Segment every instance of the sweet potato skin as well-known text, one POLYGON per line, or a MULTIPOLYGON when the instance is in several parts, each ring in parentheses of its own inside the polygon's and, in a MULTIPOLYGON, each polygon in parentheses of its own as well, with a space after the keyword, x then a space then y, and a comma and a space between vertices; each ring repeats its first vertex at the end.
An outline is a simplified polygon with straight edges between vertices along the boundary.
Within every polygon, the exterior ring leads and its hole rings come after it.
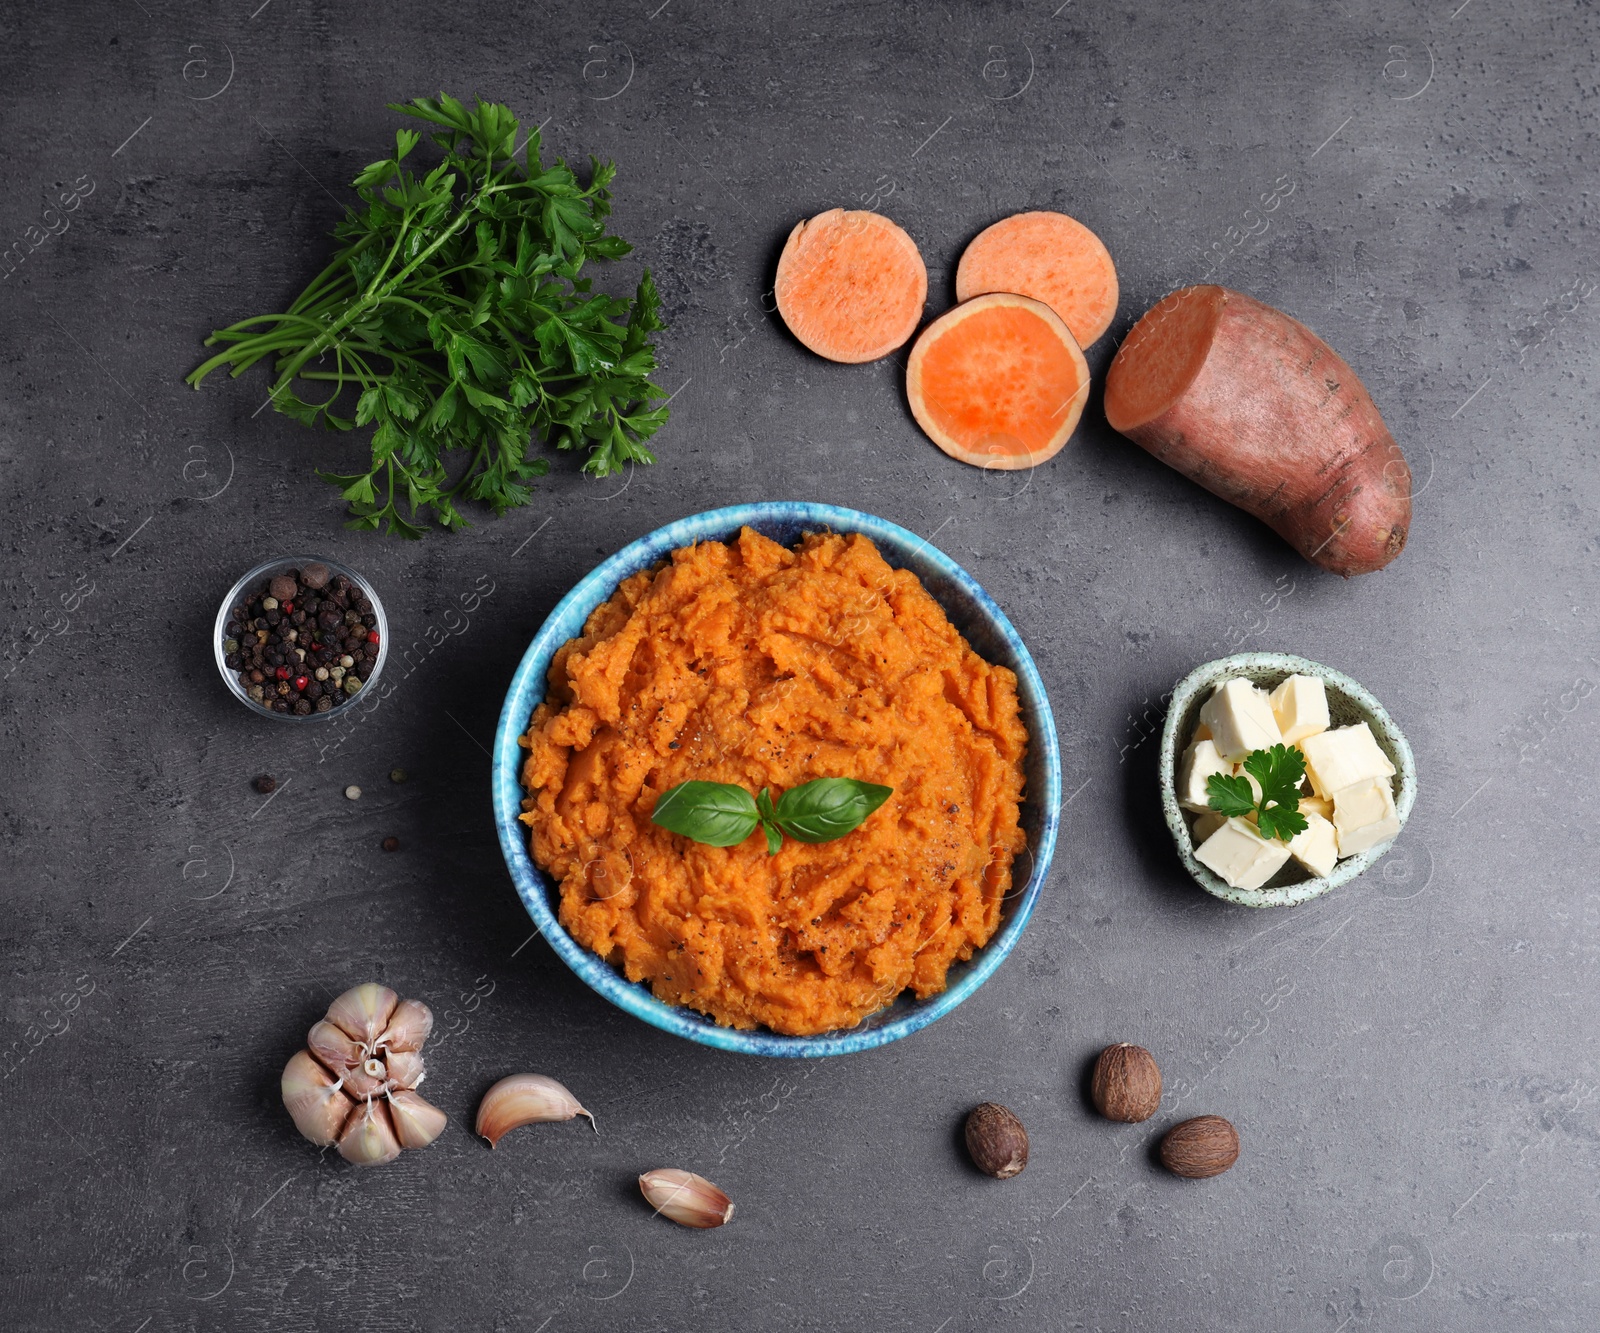
POLYGON ((1371 398, 1347 363, 1304 324, 1253 298, 1224 288, 1186 288, 1165 298, 1139 322, 1160 318, 1170 303, 1203 297, 1220 305, 1210 346, 1196 375, 1161 412, 1145 422, 1119 422, 1113 408, 1119 374, 1130 374, 1132 331, 1107 374, 1107 413, 1111 425, 1168 465, 1268 524, 1311 562, 1346 577, 1376 571, 1391 562, 1404 547, 1411 523, 1411 474, 1403 456, 1371 398))

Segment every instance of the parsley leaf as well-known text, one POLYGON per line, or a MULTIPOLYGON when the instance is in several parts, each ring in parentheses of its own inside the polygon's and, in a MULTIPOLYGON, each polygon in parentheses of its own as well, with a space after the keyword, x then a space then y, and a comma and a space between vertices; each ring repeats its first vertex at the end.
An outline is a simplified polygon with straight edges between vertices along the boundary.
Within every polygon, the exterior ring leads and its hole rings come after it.
POLYGON ((1260 784, 1262 792, 1258 810, 1258 827, 1264 837, 1288 841, 1308 827, 1307 821, 1299 811, 1299 786, 1305 775, 1304 758, 1299 748, 1278 744, 1267 750, 1254 750, 1244 761, 1244 770, 1260 784))
POLYGON ((1248 779, 1242 776, 1213 774, 1207 779, 1208 803, 1211 808, 1229 817, 1244 817, 1255 811, 1255 798, 1248 779))
POLYGON ((655 459, 645 442, 667 421, 666 393, 649 380, 656 367, 651 334, 663 329, 658 293, 646 269, 631 300, 594 292, 582 269, 587 260, 620 259, 631 247, 605 231, 614 166, 593 161, 587 188, 563 159, 544 165, 539 132, 532 131, 520 160, 512 155, 521 131, 509 108, 477 100, 473 108, 444 93, 391 109, 430 125, 443 159, 421 174, 404 164, 422 138, 417 130, 398 130, 394 155, 365 167, 352 183, 359 200, 333 230, 341 248, 284 313, 259 316, 213 332, 206 345, 223 348, 185 377, 195 387, 224 366, 235 376, 269 358, 277 373, 269 396, 276 410, 305 423, 344 431, 371 426, 371 467, 356 473, 319 472, 349 502, 350 527, 421 537, 430 521, 450 531, 468 526, 456 503, 466 497, 484 502, 498 516, 530 501, 532 481, 550 470, 547 457, 528 457, 532 437, 585 456, 582 471, 600 478, 655 459))
POLYGON ((1248 776, 1212 774, 1207 781, 1208 803, 1211 808, 1231 817, 1242 817, 1256 812, 1258 829, 1262 837, 1287 842, 1309 826, 1299 809, 1300 785, 1305 776, 1304 756, 1298 747, 1277 744, 1269 749, 1252 751, 1242 764, 1248 776), (1254 779, 1261 793, 1258 801, 1249 778, 1254 779))

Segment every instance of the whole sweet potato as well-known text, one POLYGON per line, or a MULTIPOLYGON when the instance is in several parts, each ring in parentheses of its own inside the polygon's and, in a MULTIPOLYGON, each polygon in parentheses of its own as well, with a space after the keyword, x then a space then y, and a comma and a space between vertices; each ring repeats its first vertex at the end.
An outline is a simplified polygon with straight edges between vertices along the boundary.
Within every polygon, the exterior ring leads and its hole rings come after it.
POLYGON ((1311 561, 1345 577, 1381 569, 1405 546, 1411 519, 1411 475, 1405 460, 1371 398, 1348 365, 1305 325, 1251 297, 1213 284, 1179 289, 1150 309, 1128 333, 1108 372, 1104 406, 1111 425, 1167 464, 1265 522, 1311 561))

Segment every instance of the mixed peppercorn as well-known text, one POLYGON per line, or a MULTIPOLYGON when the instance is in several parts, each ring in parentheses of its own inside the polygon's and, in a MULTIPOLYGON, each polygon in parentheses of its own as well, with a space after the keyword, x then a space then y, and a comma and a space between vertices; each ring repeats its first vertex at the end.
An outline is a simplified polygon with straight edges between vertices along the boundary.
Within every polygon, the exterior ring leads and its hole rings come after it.
POLYGON ((360 587, 319 562, 275 575, 231 609, 224 631, 224 662, 251 699, 272 711, 303 716, 331 711, 358 695, 376 665, 380 644, 375 607, 360 587))

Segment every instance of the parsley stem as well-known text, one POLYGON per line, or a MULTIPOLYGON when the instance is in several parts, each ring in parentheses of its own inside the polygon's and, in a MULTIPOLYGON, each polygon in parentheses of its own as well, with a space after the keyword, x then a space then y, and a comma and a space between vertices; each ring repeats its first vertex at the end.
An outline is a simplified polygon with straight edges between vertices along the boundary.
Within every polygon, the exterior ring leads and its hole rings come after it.
POLYGON ((368 233, 352 244, 341 249, 332 260, 307 286, 290 306, 289 314, 298 314, 320 297, 324 284, 330 280, 342 281, 351 276, 350 264, 352 260, 369 246, 375 238, 374 233, 368 233))

